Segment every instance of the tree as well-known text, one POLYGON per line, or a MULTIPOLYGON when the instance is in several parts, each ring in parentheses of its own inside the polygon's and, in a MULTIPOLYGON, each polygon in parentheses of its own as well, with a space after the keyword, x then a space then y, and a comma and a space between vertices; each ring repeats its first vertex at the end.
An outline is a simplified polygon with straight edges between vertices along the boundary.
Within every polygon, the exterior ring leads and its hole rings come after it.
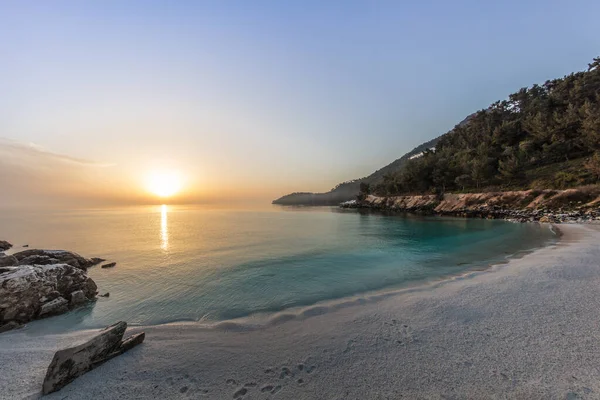
POLYGON ((600 181, 600 151, 599 151, 595 153, 594 154, 585 164, 586 169, 596 178, 596 181, 600 181))
MULTIPOLYGON (((438 140, 433 151, 423 150, 422 155, 405 162, 402 167, 375 184, 376 192, 386 194, 443 192, 447 189, 458 188, 463 190, 473 187, 481 188, 487 185, 510 185, 514 187, 526 188, 535 181, 542 181, 554 177, 555 183, 565 186, 592 182, 588 171, 595 171, 596 156, 592 157, 587 168, 570 168, 582 164, 581 159, 588 158, 600 150, 600 57, 596 57, 587 70, 573 73, 562 78, 547 81, 543 84, 520 89, 506 99, 495 102, 486 109, 475 112, 438 140), (566 170, 559 170, 544 167, 563 162, 566 170)), ((593 172, 594 180, 599 176, 593 172)))
POLYGON ((459 186, 461 186, 463 191, 464 191, 466 186, 470 184, 472 181, 471 176, 467 174, 463 174, 455 178, 455 183, 459 186))
POLYGON ((586 145, 593 149, 597 149, 600 150, 600 101, 596 101, 595 104, 589 101, 586 101, 582 108, 583 119, 582 124, 583 139, 586 145))
POLYGON ((499 161, 499 167, 498 169, 501 177, 508 181, 509 184, 513 182, 522 178, 523 174, 522 164, 518 156, 514 155, 510 155, 507 159, 499 161))
POLYGON ((592 63, 588 64, 588 71, 598 70, 600 66, 600 57, 595 57, 597 58, 594 58, 592 63))

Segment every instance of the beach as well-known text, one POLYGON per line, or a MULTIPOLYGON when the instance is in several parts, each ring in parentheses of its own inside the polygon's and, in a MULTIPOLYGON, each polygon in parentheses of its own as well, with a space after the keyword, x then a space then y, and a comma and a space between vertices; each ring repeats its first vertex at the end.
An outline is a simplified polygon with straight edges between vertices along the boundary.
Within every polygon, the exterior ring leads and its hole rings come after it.
MULTIPOLYGON (((193 323, 172 324, 130 328, 128 332, 146 331, 146 340, 142 345, 82 376, 60 391, 44 397, 50 399, 144 398, 219 399, 460 399, 504 398, 541 399, 600 399, 600 333, 598 329, 600 314, 600 225, 560 225, 563 236, 559 243, 485 270, 399 292, 372 294, 280 313, 270 317, 222 322, 212 326, 193 323)), ((92 336, 95 330, 42 336, 24 329, 0 334, 0 363, 2 370, 0 398, 38 398, 46 369, 56 350, 77 344, 92 336)))

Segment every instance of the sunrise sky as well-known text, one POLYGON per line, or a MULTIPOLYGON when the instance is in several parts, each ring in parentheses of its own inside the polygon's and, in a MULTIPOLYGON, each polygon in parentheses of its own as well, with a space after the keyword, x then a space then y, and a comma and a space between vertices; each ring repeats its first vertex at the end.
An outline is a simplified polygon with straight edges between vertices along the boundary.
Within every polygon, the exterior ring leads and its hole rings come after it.
POLYGON ((161 201, 148 190, 148 180, 157 174, 175 173, 181 181, 181 190, 171 202, 268 201, 292 191, 325 191, 341 181, 365 176, 427 140, 444 133, 469 114, 522 87, 585 68, 600 48, 597 17, 600 13, 600 1, 558 1, 214 1, 0 1, 0 205, 71 204, 123 204, 161 201))

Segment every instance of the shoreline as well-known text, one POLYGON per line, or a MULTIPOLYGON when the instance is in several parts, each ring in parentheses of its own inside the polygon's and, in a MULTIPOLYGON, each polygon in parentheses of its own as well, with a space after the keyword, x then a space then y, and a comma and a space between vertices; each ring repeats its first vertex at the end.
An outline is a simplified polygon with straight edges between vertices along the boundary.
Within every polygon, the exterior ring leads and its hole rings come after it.
POLYGON ((425 215, 488 219, 501 219, 515 222, 570 223, 600 223, 600 211, 598 207, 600 203, 599 188, 585 187, 561 190, 535 190, 471 193, 447 193, 439 195, 415 195, 383 196, 367 195, 361 200, 353 200, 341 203, 338 207, 345 209, 372 210, 377 212, 410 213, 425 215))
POLYGON ((556 240, 547 242, 541 245, 523 250, 507 255, 504 261, 484 263, 480 266, 469 268, 454 274, 440 276, 426 280, 411 281, 401 285, 394 285, 370 291, 358 293, 338 298, 323 300, 309 305, 290 307, 282 310, 270 312, 261 312, 242 317, 204 323, 200 320, 179 320, 150 325, 131 325, 131 327, 142 328, 155 327, 169 325, 187 324, 196 325, 198 329, 215 330, 232 329, 242 331, 263 329, 292 320, 305 320, 313 316, 335 311, 339 309, 373 303, 389 298, 417 292, 424 292, 436 289, 457 280, 464 280, 473 278, 481 274, 492 273, 516 260, 553 246, 560 246, 563 239, 576 240, 577 235, 573 232, 564 233, 556 224, 548 224, 548 228, 556 235, 556 240))
MULTIPOLYGON (((142 397, 231 399, 278 398, 396 398, 402 395, 412 398, 439 398, 446 396, 461 398, 499 397, 553 398, 578 395, 591 398, 600 395, 600 384, 589 355, 600 350, 594 321, 600 318, 600 297, 593 288, 600 282, 600 251, 597 247, 600 231, 593 225, 568 225, 560 227, 566 234, 556 246, 545 247, 523 257, 484 271, 471 271, 472 276, 450 280, 433 288, 383 297, 375 302, 359 302, 357 307, 340 307, 326 314, 317 309, 308 318, 284 320, 260 330, 205 329, 192 322, 130 328, 131 332, 146 331, 147 341, 143 345, 87 374, 48 398, 142 397)), ((0 335, 0 360, 5 366, 6 389, 0 396, 36 398, 46 368, 54 350, 91 335, 93 331, 35 337, 16 331, 0 335)))

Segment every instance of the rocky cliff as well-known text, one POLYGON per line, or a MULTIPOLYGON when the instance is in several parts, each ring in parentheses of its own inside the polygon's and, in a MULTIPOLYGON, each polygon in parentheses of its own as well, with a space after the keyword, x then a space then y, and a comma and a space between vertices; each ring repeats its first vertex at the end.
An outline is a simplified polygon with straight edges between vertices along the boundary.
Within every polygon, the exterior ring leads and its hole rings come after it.
POLYGON ((531 221, 556 222, 600 220, 600 186, 588 186, 574 189, 562 190, 535 190, 481 193, 471 193, 435 195, 425 195, 382 197, 370 195, 362 201, 345 203, 341 207, 348 208, 360 208, 382 210, 468 217, 493 218, 511 219, 523 222, 531 221))

